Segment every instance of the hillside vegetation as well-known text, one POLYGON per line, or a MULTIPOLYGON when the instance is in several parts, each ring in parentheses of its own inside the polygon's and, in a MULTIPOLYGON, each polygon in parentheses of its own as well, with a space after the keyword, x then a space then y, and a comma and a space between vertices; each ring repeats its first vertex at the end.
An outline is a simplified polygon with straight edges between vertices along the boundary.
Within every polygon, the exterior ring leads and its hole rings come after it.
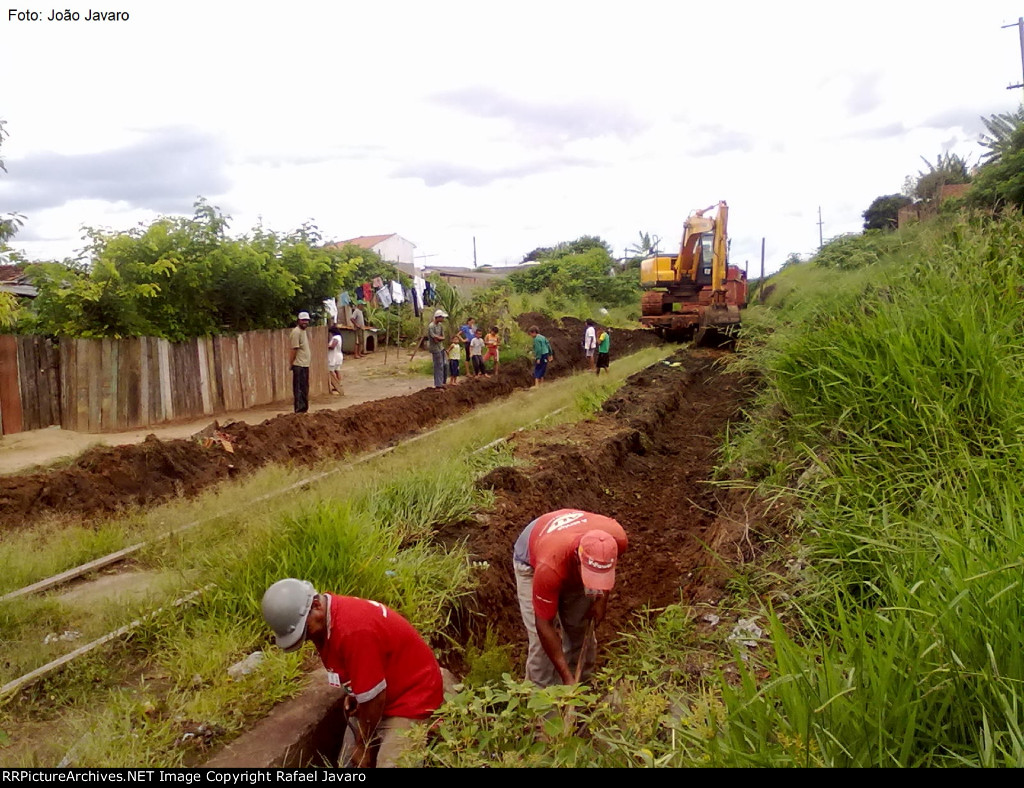
MULTIPOLYGON (((771 605, 796 625, 785 628, 773 617, 772 680, 726 694, 730 724, 708 745, 710 753, 727 761, 862 766, 1021 765, 1024 759, 1021 719, 1024 629, 1021 590, 1024 434, 1024 359, 1021 336, 1024 286, 1024 221, 1014 215, 1001 221, 964 217, 892 236, 867 235, 849 244, 877 260, 844 272, 839 264, 802 266, 777 277, 788 294, 762 316, 761 339, 749 356, 767 375, 761 413, 738 446, 748 472, 770 494, 795 495, 801 511, 796 537, 804 551, 799 594, 771 605), (745 754, 752 730, 765 735, 754 751, 745 754)), ((828 248, 817 259, 829 263, 828 248)))
POLYGON ((725 719, 701 747, 713 763, 733 764, 857 766, 1020 765, 1024 762, 1021 709, 1024 668, 1024 620, 1021 589, 1024 437, 1024 359, 1022 339, 1024 276, 1024 221, 1014 215, 1000 221, 965 216, 905 233, 846 239, 846 254, 838 258, 826 247, 815 261, 780 273, 775 296, 752 329, 749 361, 764 371, 767 384, 750 433, 735 440, 736 461, 767 495, 793 496, 800 510, 789 587, 766 605, 774 654, 767 665, 771 678, 755 682, 749 672, 741 687, 720 686, 725 719))

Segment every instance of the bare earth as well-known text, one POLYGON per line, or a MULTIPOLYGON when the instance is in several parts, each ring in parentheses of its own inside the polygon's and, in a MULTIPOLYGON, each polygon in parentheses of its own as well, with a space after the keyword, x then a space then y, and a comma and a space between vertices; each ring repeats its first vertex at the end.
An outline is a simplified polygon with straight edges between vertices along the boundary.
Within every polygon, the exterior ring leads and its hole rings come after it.
MULTIPOLYGON (((189 437, 216 419, 221 425, 231 422, 259 423, 292 410, 291 403, 286 401, 275 406, 225 413, 200 419, 172 422, 139 430, 114 433, 87 433, 65 430, 55 427, 0 437, 0 475, 16 473, 62 459, 76 456, 89 447, 97 445, 115 446, 140 443, 150 434, 164 440, 189 437)), ((311 411, 345 408, 369 401, 408 394, 432 386, 432 377, 412 372, 409 364, 410 350, 389 348, 385 365, 385 352, 381 350, 358 360, 346 355, 342 371, 342 384, 346 395, 314 398, 310 407, 311 411)), ((414 364, 429 358, 429 353, 418 352, 414 364)))

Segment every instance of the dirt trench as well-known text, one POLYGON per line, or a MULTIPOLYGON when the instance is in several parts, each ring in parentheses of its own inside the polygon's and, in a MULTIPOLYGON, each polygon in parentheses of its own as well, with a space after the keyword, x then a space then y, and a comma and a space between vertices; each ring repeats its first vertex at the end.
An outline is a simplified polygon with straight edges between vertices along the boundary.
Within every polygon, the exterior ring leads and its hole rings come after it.
MULTIPOLYGON (((521 530, 536 516, 561 508, 581 508, 618 519, 631 542, 618 567, 616 586, 601 633, 602 641, 632 628, 640 611, 676 603, 718 602, 734 562, 750 558, 753 547, 748 537, 749 518, 757 516, 746 496, 709 485, 725 425, 742 417, 741 409, 754 392, 755 380, 722 367, 723 351, 680 351, 667 363, 659 363, 632 376, 595 417, 566 432, 564 428, 530 433, 514 438, 515 456, 531 465, 497 468, 480 481, 497 491, 497 505, 478 522, 442 533, 441 539, 454 542, 465 538, 475 559, 489 562, 474 599, 461 618, 459 640, 482 642, 486 628, 495 630, 498 642, 515 644, 518 656, 525 654, 525 635, 519 615, 511 557, 512 547, 521 530)), ((464 668, 453 655, 450 667, 457 672, 464 668)))
MULTIPOLYGON (((630 377, 594 417, 572 426, 517 434, 511 439, 518 464, 494 469, 478 482, 496 491, 496 504, 476 520, 442 528, 436 538, 450 546, 465 541, 474 559, 489 562, 470 601, 456 613, 453 629, 433 641, 442 664, 458 675, 465 675, 464 652, 451 642, 482 644, 489 628, 500 645, 512 645, 521 667, 526 648, 511 564, 512 545, 524 526, 539 514, 565 507, 583 508, 616 518, 624 527, 631 543, 617 570, 617 583, 598 637, 602 645, 634 627, 637 613, 675 603, 714 603, 722 598, 734 564, 752 558, 757 542, 747 537, 748 524, 772 518, 763 504, 754 505, 745 494, 709 485, 724 429, 729 422, 739 419, 757 384, 751 376, 729 372, 724 351, 681 350, 665 363, 658 363, 630 377)), ((318 750, 313 739, 333 725, 319 686, 278 708, 255 728, 208 761, 207 766, 257 766, 309 763, 316 751, 333 753, 339 745, 332 739, 318 750)), ((556 359, 571 349, 555 347, 556 359)), ((609 652, 601 648, 599 663, 609 652)))
MULTIPOLYGON (((92 448, 64 469, 0 477, 0 528, 17 528, 48 514, 71 515, 85 519, 135 507, 153 505, 177 496, 189 497, 222 480, 246 474, 269 463, 306 465, 390 445, 410 434, 464 414, 469 410, 532 384, 530 361, 520 360, 502 365, 499 375, 488 378, 465 378, 462 385, 441 390, 430 388, 408 395, 363 403, 346 409, 282 415, 255 425, 239 422, 219 426, 234 450, 229 453, 217 441, 208 447, 193 439, 162 441, 151 435, 142 444, 92 448)), ((547 374, 554 379, 587 367, 581 349, 584 324, 571 317, 556 322, 537 313, 525 313, 517 319, 524 329, 534 324, 550 339, 555 359, 547 374)), ((613 331, 613 359, 660 342, 650 331, 613 331)))

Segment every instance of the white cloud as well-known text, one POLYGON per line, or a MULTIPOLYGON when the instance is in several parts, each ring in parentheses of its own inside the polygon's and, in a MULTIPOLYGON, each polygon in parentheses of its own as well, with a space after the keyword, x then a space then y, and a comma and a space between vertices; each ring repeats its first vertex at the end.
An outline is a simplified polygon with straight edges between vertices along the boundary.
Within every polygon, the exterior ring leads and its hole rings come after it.
POLYGON ((131 21, 105 25, 0 22, 0 66, 8 73, 0 112, 12 134, 3 151, 11 176, 0 176, 0 208, 29 215, 21 240, 29 254, 63 256, 79 246, 80 224, 129 227, 165 211, 187 211, 197 193, 203 194, 233 215, 232 230, 245 231, 258 220, 283 231, 313 217, 328 238, 399 231, 435 264, 469 264, 476 235, 479 262, 513 262, 534 247, 597 232, 620 251, 644 229, 674 244, 687 212, 722 199, 730 201, 734 259, 760 263, 760 238, 765 236, 770 270, 790 253, 814 251, 820 204, 827 236, 860 229, 862 212, 876 195, 898 191, 904 178, 945 150, 977 157, 978 116, 1012 109, 1021 96, 1004 88, 1021 77, 1017 35, 999 26, 1016 21, 1020 9, 1006 0, 981 0, 965 14, 924 3, 733 2, 717 6, 638 0, 629 4, 572 0, 507 4, 467 2, 294 3, 125 2, 131 21))

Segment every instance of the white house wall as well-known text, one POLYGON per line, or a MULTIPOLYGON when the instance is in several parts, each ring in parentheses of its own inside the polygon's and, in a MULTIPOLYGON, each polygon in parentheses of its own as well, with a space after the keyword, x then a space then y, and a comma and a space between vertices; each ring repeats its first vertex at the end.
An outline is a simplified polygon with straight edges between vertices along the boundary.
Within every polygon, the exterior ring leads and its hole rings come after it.
POLYGON ((377 252, 385 261, 403 263, 414 265, 414 253, 415 245, 411 242, 397 235, 392 235, 374 246, 373 251, 377 252))

